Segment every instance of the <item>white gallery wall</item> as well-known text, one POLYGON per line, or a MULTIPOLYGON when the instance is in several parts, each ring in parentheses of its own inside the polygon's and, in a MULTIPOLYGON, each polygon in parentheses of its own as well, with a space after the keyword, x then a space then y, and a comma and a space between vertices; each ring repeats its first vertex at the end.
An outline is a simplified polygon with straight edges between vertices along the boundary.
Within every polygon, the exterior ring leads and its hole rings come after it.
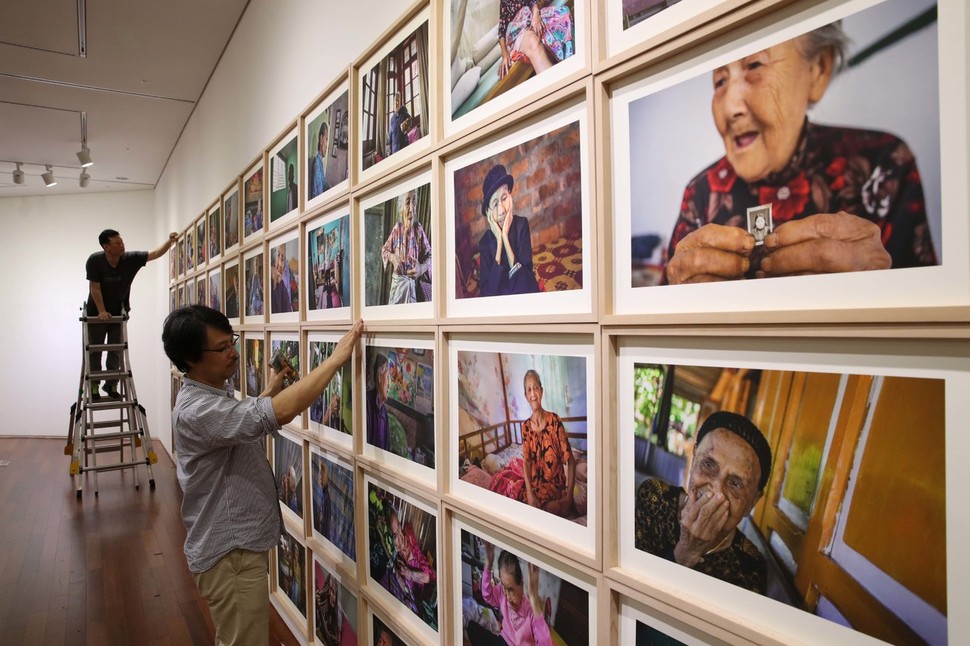
MULTIPOLYGON (((118 229, 130 250, 150 250, 164 239, 156 233, 152 190, 130 192, 100 193, 0 199, 0 217, 5 229, 0 245, 0 272, 5 278, 0 284, 0 302, 5 303, 0 348, 5 367, 0 378, 0 435, 67 437, 71 404, 76 401, 81 365, 81 341, 80 307, 89 292, 84 270, 88 255, 100 249, 97 238, 104 228, 118 229)), ((149 428, 155 435, 161 421, 158 412, 168 417, 167 400, 158 400, 159 385, 155 383, 160 350, 161 319, 165 312, 156 286, 168 270, 164 260, 151 262, 137 274, 132 291, 132 320, 129 326, 130 353, 137 394, 149 413, 149 428)), ((66 477, 70 460, 64 456, 64 468, 66 477)))
MULTIPOLYGON (((410 5, 400 0, 365 0, 350 2, 334 0, 252 0, 187 125, 154 192, 157 238, 172 230, 181 231, 218 199, 222 192, 286 128, 293 124, 310 103, 338 77, 346 77, 349 67, 410 5)), ((170 392, 169 366, 158 346, 160 357, 157 367, 158 400, 167 406, 170 392)), ((156 305, 162 313, 168 309, 168 274, 157 276, 156 305)), ((170 450, 170 427, 159 435, 170 450)))

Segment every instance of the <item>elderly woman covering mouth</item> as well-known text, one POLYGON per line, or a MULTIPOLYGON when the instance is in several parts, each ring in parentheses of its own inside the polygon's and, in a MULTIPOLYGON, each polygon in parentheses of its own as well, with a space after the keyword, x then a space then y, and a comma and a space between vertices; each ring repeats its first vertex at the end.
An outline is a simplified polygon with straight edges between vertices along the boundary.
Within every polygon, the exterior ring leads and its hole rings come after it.
POLYGON ((727 154, 691 180, 686 188, 669 247, 665 278, 671 284, 937 265, 927 223, 923 189, 912 151, 901 139, 883 132, 813 124, 806 118, 808 108, 822 99, 836 70, 842 66, 848 38, 836 22, 713 70, 712 114, 727 154), (747 208, 771 205, 772 229, 760 247, 746 226, 747 208))

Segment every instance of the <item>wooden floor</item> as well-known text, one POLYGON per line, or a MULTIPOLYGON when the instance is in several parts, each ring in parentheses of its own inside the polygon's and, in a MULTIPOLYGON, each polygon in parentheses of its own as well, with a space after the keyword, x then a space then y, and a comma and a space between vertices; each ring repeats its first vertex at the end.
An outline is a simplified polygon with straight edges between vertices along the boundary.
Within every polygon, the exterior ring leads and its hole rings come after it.
MULTIPOLYGON (((100 496, 94 497, 92 476, 88 475, 82 499, 76 497, 63 440, 0 438, 0 461, 10 461, 0 468, 0 641, 4 644, 86 644, 115 646, 129 644, 214 644, 214 631, 205 602, 199 596, 181 551, 185 533, 179 511, 181 496, 171 458, 158 446, 159 462, 153 467, 157 490, 150 492, 144 467, 139 469, 140 489, 136 491, 131 471, 100 473, 100 496)), ((271 607, 270 644, 294 644, 299 643, 271 607)))

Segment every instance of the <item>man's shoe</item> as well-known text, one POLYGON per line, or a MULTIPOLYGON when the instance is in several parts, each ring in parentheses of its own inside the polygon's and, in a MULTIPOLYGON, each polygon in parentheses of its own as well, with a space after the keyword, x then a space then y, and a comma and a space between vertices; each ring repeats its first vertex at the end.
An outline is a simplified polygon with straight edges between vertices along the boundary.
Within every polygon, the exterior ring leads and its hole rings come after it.
POLYGON ((114 386, 108 387, 107 386, 102 388, 103 392, 104 392, 105 396, 111 399, 120 399, 121 397, 117 390, 116 390, 114 386))
POLYGON ((96 388, 92 390, 91 398, 93 402, 99 402, 101 399, 101 395, 98 389, 96 388))

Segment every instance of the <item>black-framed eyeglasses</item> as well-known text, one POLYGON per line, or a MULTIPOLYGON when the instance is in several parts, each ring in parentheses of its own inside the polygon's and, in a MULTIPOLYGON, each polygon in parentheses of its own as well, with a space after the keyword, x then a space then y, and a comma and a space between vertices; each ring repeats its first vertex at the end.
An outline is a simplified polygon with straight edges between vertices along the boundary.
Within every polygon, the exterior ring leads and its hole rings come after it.
POLYGON ((240 337, 240 335, 234 333, 231 338, 231 342, 223 347, 219 348, 212 349, 208 348, 203 348, 202 351, 207 352, 219 352, 225 354, 234 348, 240 337))

